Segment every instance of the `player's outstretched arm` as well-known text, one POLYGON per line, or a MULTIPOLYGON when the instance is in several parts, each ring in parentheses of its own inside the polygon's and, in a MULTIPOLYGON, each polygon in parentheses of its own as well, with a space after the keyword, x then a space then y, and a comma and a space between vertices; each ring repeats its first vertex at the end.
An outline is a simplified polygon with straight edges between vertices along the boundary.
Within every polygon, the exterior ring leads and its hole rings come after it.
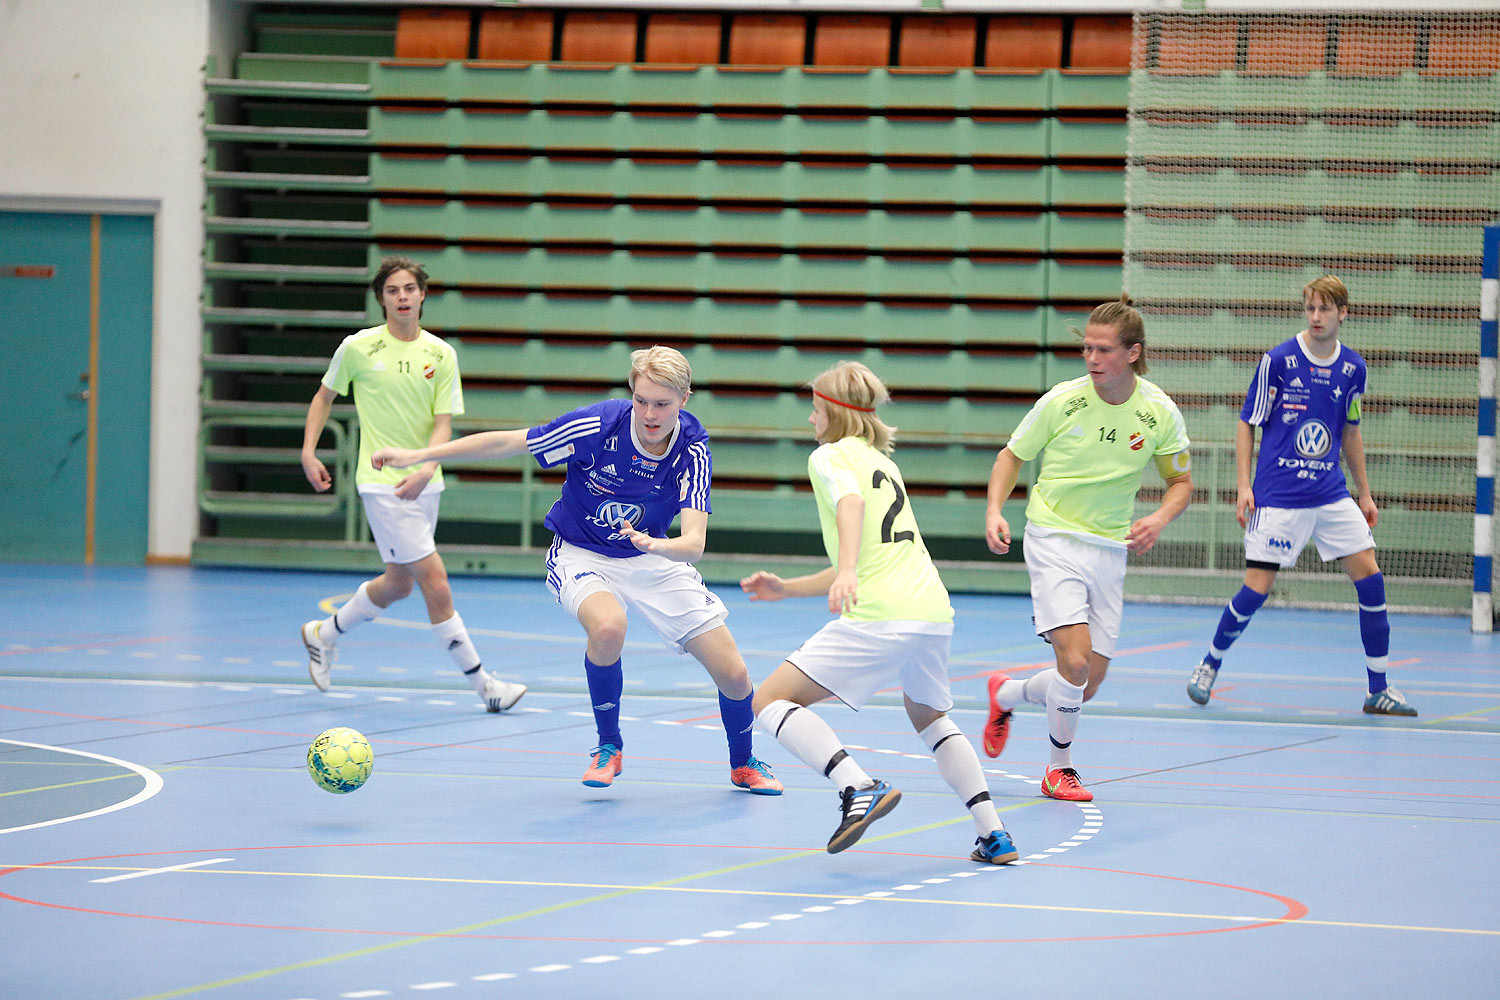
POLYGON ((678 562, 693 563, 702 557, 706 544, 707 512, 691 508, 684 508, 679 512, 680 534, 675 537, 665 538, 653 536, 639 531, 627 521, 621 521, 615 529, 640 551, 659 555, 678 562))
POLYGON ((1346 423, 1342 435, 1342 453, 1349 470, 1351 479, 1358 495, 1357 503, 1369 526, 1373 529, 1377 525, 1379 516, 1368 481, 1366 463, 1361 430, 1358 424, 1350 425, 1346 423))
POLYGON ((524 453, 527 449, 525 430, 483 431, 441 444, 417 449, 381 448, 371 456, 371 463, 377 470, 387 465, 403 468, 429 461, 440 461, 453 458, 467 458, 483 460, 500 460, 524 453))
MULTIPOLYGON (((421 463, 394 486, 394 494, 399 500, 414 500, 418 498, 439 469, 439 463, 435 460, 421 463)), ((452 416, 447 413, 434 414, 433 429, 429 437, 428 448, 448 443, 452 437, 452 416)))
POLYGON ((747 593, 752 601, 775 601, 787 597, 807 597, 827 594, 836 572, 834 567, 830 566, 820 572, 786 580, 768 571, 758 571, 742 579, 739 586, 747 593))
POLYGON ((1192 488, 1190 453, 1183 451, 1176 454, 1156 456, 1156 465, 1166 482, 1166 488, 1161 505, 1150 514, 1133 522, 1126 538, 1128 552, 1139 555, 1147 553, 1155 546, 1162 532, 1190 504, 1192 488))
POLYGON ((316 492, 324 492, 332 487, 331 476, 323 462, 316 455, 316 446, 330 415, 335 392, 321 385, 310 402, 304 429, 304 439, 301 451, 301 462, 305 476, 316 492))
POLYGON ((1012 539, 1009 525, 1002 512, 1004 504, 1014 490, 1020 469, 1024 463, 1007 447, 999 451, 993 465, 988 484, 985 530, 985 539, 988 547, 994 554, 1003 555, 1008 552, 1012 539))
POLYGON ((835 521, 838 538, 838 560, 834 570, 834 576, 828 588, 828 607, 831 614, 841 614, 857 605, 857 567, 865 514, 865 503, 863 497, 855 492, 839 497, 835 510, 835 521))
POLYGON ((1250 516, 1254 513, 1256 507, 1251 472, 1255 446, 1255 432, 1253 427, 1244 420, 1239 420, 1236 429, 1236 465, 1237 487, 1236 512, 1237 520, 1242 529, 1247 527, 1250 516))

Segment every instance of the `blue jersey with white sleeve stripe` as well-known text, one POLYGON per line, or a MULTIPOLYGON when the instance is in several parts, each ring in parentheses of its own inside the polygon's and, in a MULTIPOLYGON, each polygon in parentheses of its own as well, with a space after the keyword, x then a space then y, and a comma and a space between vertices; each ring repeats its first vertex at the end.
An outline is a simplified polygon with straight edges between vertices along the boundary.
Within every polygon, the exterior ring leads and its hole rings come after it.
POLYGON ((681 508, 711 512, 709 497, 713 469, 708 435, 697 418, 682 410, 665 455, 652 455, 634 438, 631 401, 611 399, 581 407, 527 431, 527 448, 544 469, 566 463, 566 477, 559 497, 546 516, 545 525, 565 541, 610 557, 632 557, 642 553, 616 529, 621 520, 628 521, 637 531, 663 538, 681 508))
POLYGON ((1308 352, 1299 333, 1262 356, 1241 411, 1241 420, 1263 429, 1253 485, 1256 504, 1262 507, 1303 508, 1323 505, 1350 496, 1340 463, 1344 427, 1360 423, 1361 400, 1366 390, 1367 368, 1364 358, 1341 343, 1330 358, 1315 358, 1308 352))

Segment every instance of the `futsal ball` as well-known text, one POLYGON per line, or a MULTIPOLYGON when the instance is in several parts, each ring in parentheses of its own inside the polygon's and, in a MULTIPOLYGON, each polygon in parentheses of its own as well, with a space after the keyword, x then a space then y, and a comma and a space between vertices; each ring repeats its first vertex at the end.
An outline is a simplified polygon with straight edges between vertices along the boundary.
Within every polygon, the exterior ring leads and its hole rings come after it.
POLYGON ((342 794, 357 790, 367 781, 373 769, 373 751, 367 739, 353 728, 337 727, 322 732, 310 745, 307 755, 307 767, 315 783, 328 792, 342 794))

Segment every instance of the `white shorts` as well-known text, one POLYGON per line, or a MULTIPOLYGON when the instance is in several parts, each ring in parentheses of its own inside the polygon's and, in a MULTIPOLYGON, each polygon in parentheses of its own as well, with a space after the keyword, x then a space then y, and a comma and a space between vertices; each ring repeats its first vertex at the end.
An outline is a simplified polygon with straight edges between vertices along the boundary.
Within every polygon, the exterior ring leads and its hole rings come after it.
POLYGON ((854 622, 838 617, 830 621, 785 659, 852 708, 860 708, 878 691, 898 679, 907 697, 936 711, 947 712, 953 708, 948 673, 952 626, 948 623, 918 622, 854 622))
POLYGON ((1029 571, 1035 630, 1042 637, 1057 627, 1078 624, 1088 625, 1092 650, 1102 657, 1112 658, 1116 649, 1123 613, 1123 584, 1127 561, 1126 548, 1093 543, 1068 533, 1038 534, 1028 527, 1024 536, 1023 554, 1029 571))
POLYGON ((360 492, 365 515, 382 561, 389 564, 412 564, 436 552, 434 534, 437 523, 441 490, 426 489, 414 500, 403 500, 388 492, 360 492))
POLYGON ((1257 507, 1251 516, 1245 535, 1246 560, 1275 563, 1284 568, 1294 565, 1309 540, 1315 541, 1321 559, 1326 562, 1374 548, 1375 544, 1372 532, 1357 504, 1352 498, 1346 497, 1329 504, 1308 508, 1257 507))
POLYGON ((548 588, 567 611, 576 618, 582 601, 596 592, 609 592, 628 608, 634 608, 644 616, 663 641, 679 653, 684 653, 684 643, 724 623, 728 612, 718 597, 709 591, 694 566, 646 552, 633 557, 609 557, 555 538, 546 558, 548 588))

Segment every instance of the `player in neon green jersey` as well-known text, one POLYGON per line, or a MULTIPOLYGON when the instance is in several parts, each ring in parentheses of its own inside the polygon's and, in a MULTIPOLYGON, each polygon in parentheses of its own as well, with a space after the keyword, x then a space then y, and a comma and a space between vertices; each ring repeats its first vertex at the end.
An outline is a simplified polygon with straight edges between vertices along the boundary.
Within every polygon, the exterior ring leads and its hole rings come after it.
POLYGON ((893 809, 901 791, 869 776, 847 752, 832 728, 807 707, 834 696, 857 710, 879 689, 899 679, 909 719, 933 753, 941 774, 968 808, 979 834, 972 861, 1006 865, 1018 854, 994 807, 974 748, 946 713, 953 707, 947 669, 954 615, 947 592, 926 549, 898 467, 891 459, 894 429, 876 417, 876 407, 890 398, 885 386, 864 364, 844 361, 812 380, 812 423, 818 445, 808 462, 830 567, 818 573, 787 580, 760 570, 740 582, 752 600, 773 601, 790 596, 826 596, 833 619, 789 656, 759 688, 754 699, 757 722, 781 744, 841 790, 842 821, 826 847, 833 854, 854 844, 871 822, 893 809))
POLYGON ((996 458, 989 481, 985 536, 991 552, 1006 554, 1013 538, 1001 507, 1012 492, 1023 463, 1041 456, 1040 471, 1027 503, 1024 554, 1030 577, 1035 629, 1053 648, 1056 666, 1022 681, 997 672, 988 681, 990 712, 983 739, 986 754, 998 757, 1008 737, 1011 710, 1022 701, 1046 706, 1051 753, 1042 788, 1047 796, 1074 801, 1092 800, 1072 765, 1071 747, 1083 705, 1098 690, 1116 648, 1123 607, 1123 583, 1128 553, 1145 554, 1155 545, 1163 529, 1189 505, 1192 487, 1187 433, 1179 409, 1161 389, 1138 375, 1146 373, 1144 323, 1139 312, 1121 300, 1094 308, 1081 337, 1086 375, 1057 384, 1034 405, 996 458), (1153 462, 1167 485, 1160 507, 1143 517, 1134 518, 1134 503, 1146 464, 1153 462))
POLYGON ((417 587, 423 595, 433 631, 491 713, 511 708, 526 690, 524 685, 504 681, 485 670, 461 617, 454 609, 447 572, 433 541, 443 480, 437 462, 426 463, 415 470, 374 469, 370 456, 384 446, 414 448, 446 442, 452 437, 452 417, 464 412, 460 376, 454 348, 419 326, 428 277, 420 265, 402 256, 384 259, 370 286, 385 313, 385 324, 354 333, 340 344, 308 408, 301 461, 308 482, 320 493, 332 488, 332 477, 314 452, 336 397, 353 390, 360 428, 356 485, 385 570, 380 576, 362 583, 352 598, 328 618, 309 621, 301 629, 314 685, 328 691, 339 638, 350 629, 369 620, 417 587))

